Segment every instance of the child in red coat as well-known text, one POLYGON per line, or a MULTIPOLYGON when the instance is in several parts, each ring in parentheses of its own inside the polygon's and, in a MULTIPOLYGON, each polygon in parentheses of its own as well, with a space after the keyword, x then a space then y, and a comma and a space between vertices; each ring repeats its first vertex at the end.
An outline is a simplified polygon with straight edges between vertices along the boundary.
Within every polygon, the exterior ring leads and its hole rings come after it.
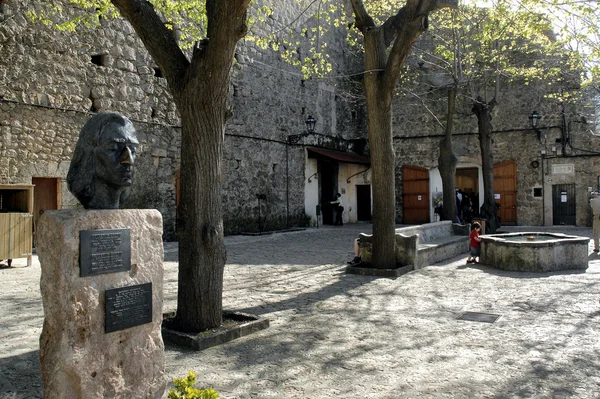
POLYGON ((480 223, 474 222, 472 225, 472 230, 469 237, 470 239, 469 248, 470 246, 470 251, 469 256, 467 260, 467 264, 470 263, 478 263, 475 258, 479 258, 480 254, 480 244, 481 238, 479 234, 481 227, 480 223))

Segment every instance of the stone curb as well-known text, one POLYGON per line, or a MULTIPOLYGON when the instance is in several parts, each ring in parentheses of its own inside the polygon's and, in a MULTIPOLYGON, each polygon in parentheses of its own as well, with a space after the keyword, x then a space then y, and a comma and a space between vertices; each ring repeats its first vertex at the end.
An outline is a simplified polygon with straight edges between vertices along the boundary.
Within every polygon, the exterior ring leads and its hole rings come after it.
POLYGON ((404 266, 392 269, 378 269, 370 267, 350 266, 346 266, 346 273, 351 274, 370 276, 381 277, 398 277, 407 273, 415 269, 413 265, 404 266))
POLYGON ((268 319, 245 313, 223 311, 223 318, 244 323, 222 330, 216 330, 195 334, 186 333, 177 331, 167 328, 163 321, 162 332, 162 336, 164 341, 200 351, 215 346, 220 345, 267 328, 270 324, 268 319))

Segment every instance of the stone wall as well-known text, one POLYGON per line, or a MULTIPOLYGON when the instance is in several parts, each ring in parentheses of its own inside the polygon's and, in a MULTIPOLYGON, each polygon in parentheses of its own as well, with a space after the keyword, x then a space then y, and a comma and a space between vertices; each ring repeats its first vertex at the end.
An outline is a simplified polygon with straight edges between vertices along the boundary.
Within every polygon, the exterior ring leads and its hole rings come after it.
MULTIPOLYGON (((0 5, 0 182, 5 183, 30 183, 32 177, 58 177, 62 179, 62 208, 78 206, 66 188, 65 181, 71 155, 79 130, 91 112, 114 111, 127 115, 134 123, 141 140, 134 194, 124 207, 158 208, 163 216, 165 239, 175 239, 177 175, 179 168, 180 120, 164 79, 128 23, 121 20, 102 20, 100 27, 79 29, 77 33, 62 33, 31 22, 25 16, 25 10, 37 7, 38 2, 9 0, 0 5)), ((250 42, 240 41, 232 74, 230 101, 234 112, 226 127, 222 183, 225 233, 279 229, 307 223, 304 206, 306 146, 313 145, 342 150, 367 151, 366 114, 360 91, 361 58, 339 37, 328 47, 336 69, 328 79, 304 79, 297 69, 283 62, 276 51, 258 48, 250 42), (317 119, 315 140, 307 137, 295 142, 289 138, 305 133, 305 119, 309 114, 317 119)), ((598 165, 593 151, 598 149, 597 139, 581 121, 582 105, 575 103, 561 104, 545 95, 561 87, 503 81, 498 105, 493 113, 494 163, 514 159, 517 163, 517 219, 519 224, 549 224, 547 197, 533 197, 532 188, 543 187, 545 194, 553 186, 546 175, 554 163, 574 163, 576 174, 557 178, 576 184, 578 194, 590 187, 597 188, 598 165), (542 144, 530 127, 528 116, 535 109, 541 116, 542 144), (541 150, 546 151, 543 167, 533 168, 530 162, 541 157, 541 150), (563 130, 570 140, 563 150, 561 139, 563 130)), ((393 111, 393 129, 396 158, 397 222, 402 222, 402 165, 415 165, 430 169, 436 168, 442 128, 436 120, 445 121, 446 93, 440 88, 423 97, 395 96, 393 111)), ((454 147, 460 163, 481 165, 476 119, 471 111, 472 101, 463 93, 458 96, 454 132, 454 147)), ((297 2, 284 0, 265 24, 254 26, 257 31, 269 32, 283 28, 299 14, 297 2)), ((407 60, 407 67, 420 76, 419 84, 428 85, 440 79, 419 66, 417 56, 407 60)), ((590 224, 584 194, 577 197, 577 224, 590 224)), ((306 54, 306 38, 298 47, 298 55, 306 54)), ((421 38, 423 46, 430 38, 421 38)))
MULTIPOLYGON (((180 120, 165 80, 129 24, 121 20, 101 20, 101 26, 92 28, 81 27, 76 33, 64 33, 31 22, 25 15, 26 11, 37 7, 37 2, 30 1, 2 1, 0 17, 0 126, 2 137, 0 144, 0 178, 3 183, 31 183, 32 177, 57 177, 63 180, 62 208, 72 208, 78 205, 66 188, 66 175, 74 146, 80 129, 91 113, 106 111, 120 112, 132 119, 140 137, 141 146, 136 167, 136 183, 131 197, 123 207, 157 208, 163 215, 165 239, 175 239, 177 174, 179 167, 180 120)), ((358 137, 360 124, 353 103, 345 103, 342 96, 337 96, 337 83, 314 79, 304 80, 299 71, 283 62, 276 51, 258 49, 251 43, 242 41, 238 47, 230 91, 230 99, 234 114, 227 124, 224 154, 223 185, 224 220, 226 233, 276 229, 307 223, 303 203, 305 152, 303 146, 290 146, 286 137, 304 133, 306 117, 310 114, 317 119, 317 132, 336 137, 358 137), (261 221, 259 225, 257 193, 267 196, 261 203, 261 221)), ((261 26, 254 26, 267 32, 283 27, 298 14, 296 2, 286 2, 261 26)), ((340 59, 349 57, 342 54, 345 44, 341 39, 331 52, 340 59)), ((75 12, 67 6, 66 13, 75 12)))
MULTIPOLYGON (((0 101, 0 131, 2 138, 0 145, 0 180, 4 183, 31 183, 31 177, 52 177, 61 179, 62 209, 77 208, 81 206, 67 188, 66 179, 72 153, 81 128, 91 115, 85 112, 69 111, 57 111, 56 109, 42 108, 9 101, 0 101)), ((172 239, 175 227, 175 166, 179 155, 179 129, 137 121, 134 123, 140 143, 140 149, 136 162, 136 175, 132 196, 123 204, 123 208, 156 208, 164 215, 165 238, 172 239)))
MULTIPOLYGON (((541 143, 531 129, 499 131, 493 133, 493 148, 494 164, 512 160, 516 161, 517 203, 517 224, 534 226, 541 225, 553 225, 552 186, 558 184, 574 184, 576 199, 576 226, 591 226, 591 210, 589 204, 590 195, 589 188, 596 190, 600 188, 598 178, 600 174, 600 136, 593 135, 590 131, 594 125, 571 124, 570 139, 563 152, 561 143, 555 142, 562 139, 562 126, 551 127, 543 130, 541 143), (573 165, 573 173, 553 173, 553 165, 573 165), (534 196, 534 188, 543 188, 542 196, 534 196)), ((441 136, 433 137, 398 138, 394 141, 396 152, 397 221, 401 222, 403 218, 402 183, 402 166, 407 165, 421 166, 429 170, 438 167, 439 146, 441 136)), ((454 151, 460 164, 472 164, 481 165, 478 134, 474 133, 460 134, 453 137, 454 151)))
MULTIPOLYGON (((518 225, 553 225, 552 186, 558 184, 574 184, 576 196, 576 225, 590 225, 589 188, 598 189, 600 137, 595 134, 593 102, 583 96, 561 102, 551 95, 579 88, 577 77, 565 71, 562 82, 542 81, 526 83, 517 79, 501 78, 499 86, 499 94, 492 115, 493 137, 493 164, 512 160, 516 162, 517 197, 516 202, 518 225), (541 117, 539 124, 541 136, 539 141, 530 123, 529 116, 535 109, 541 117), (551 167, 556 164, 574 165, 574 173, 553 175, 551 167), (534 188, 542 188, 542 196, 534 196, 534 188), (537 161, 537 168, 532 165, 532 161, 537 161)), ((418 166, 431 170, 438 167, 439 143, 443 136, 447 109, 447 91, 441 85, 443 79, 414 56, 406 61, 409 74, 416 79, 413 92, 419 95, 402 93, 395 97, 393 111, 394 146, 396 153, 396 200, 397 222, 403 222, 403 186, 402 167, 406 165, 418 166)), ((454 120, 453 149, 458 159, 458 165, 481 165, 480 145, 477 133, 477 120, 472 111, 472 97, 468 90, 458 91, 454 120)), ((495 95, 495 87, 491 86, 478 94, 486 94, 488 101, 495 95)), ((424 47, 432 39, 426 32, 421 39, 419 46, 424 47)))

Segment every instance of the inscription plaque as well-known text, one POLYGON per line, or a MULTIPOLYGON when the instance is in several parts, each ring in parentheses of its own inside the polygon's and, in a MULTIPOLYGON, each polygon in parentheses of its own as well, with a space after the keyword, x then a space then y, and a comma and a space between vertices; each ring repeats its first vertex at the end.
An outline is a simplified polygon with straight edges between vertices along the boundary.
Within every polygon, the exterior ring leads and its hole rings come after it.
POLYGON ((80 277, 111 273, 130 270, 131 266, 131 258, 130 229, 105 229, 103 230, 84 230, 80 231, 80 277))
POLYGON ((143 284, 112 289, 105 290, 105 333, 108 333, 152 322, 152 282, 143 284))

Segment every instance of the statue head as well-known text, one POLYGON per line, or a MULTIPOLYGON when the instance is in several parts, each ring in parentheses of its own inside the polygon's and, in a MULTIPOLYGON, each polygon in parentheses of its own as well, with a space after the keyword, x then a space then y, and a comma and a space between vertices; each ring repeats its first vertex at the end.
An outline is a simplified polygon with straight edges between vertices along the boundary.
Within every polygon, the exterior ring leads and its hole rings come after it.
POLYGON ((117 113, 98 113, 85 123, 80 133, 74 152, 67 177, 68 188, 86 209, 118 209, 120 202, 125 200, 130 194, 134 176, 134 166, 137 148, 139 145, 133 125, 129 119, 117 113))

